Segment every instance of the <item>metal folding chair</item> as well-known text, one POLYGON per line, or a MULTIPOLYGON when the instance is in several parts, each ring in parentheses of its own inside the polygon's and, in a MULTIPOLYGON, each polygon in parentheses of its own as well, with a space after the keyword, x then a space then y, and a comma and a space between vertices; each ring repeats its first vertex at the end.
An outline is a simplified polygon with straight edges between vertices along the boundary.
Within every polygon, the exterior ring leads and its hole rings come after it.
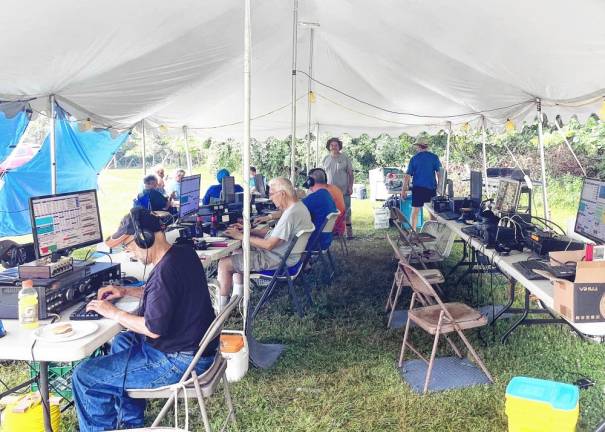
POLYGON ((307 243, 311 234, 315 229, 300 230, 291 242, 278 267, 276 270, 254 273, 251 274, 251 281, 256 288, 260 287, 259 281, 263 281, 267 282, 263 292, 258 302, 251 313, 247 315, 246 335, 248 339, 250 360, 255 366, 262 368, 269 368, 276 362, 284 347, 282 344, 263 344, 256 341, 252 334, 254 326, 254 321, 259 311, 271 296, 278 285, 286 282, 288 285, 289 293, 295 308, 301 318, 304 313, 294 289, 294 282, 298 277, 302 277, 303 264, 305 260, 307 243), (301 258, 295 266, 287 267, 287 260, 291 253, 301 254, 301 258))
POLYGON ((409 262, 413 264, 420 264, 423 268, 427 268, 427 264, 444 262, 444 257, 434 247, 436 239, 433 235, 422 232, 418 233, 412 230, 408 230, 404 226, 407 220, 406 216, 397 208, 391 208, 391 219, 399 233, 399 242, 403 244, 409 251, 409 262))
MULTIPOLYGON (((308 262, 313 262, 314 258, 319 258, 326 267, 330 269, 330 273, 328 277, 328 281, 332 281, 336 271, 333 258, 330 252, 330 245, 325 250, 321 246, 321 236, 317 236, 314 242, 314 244, 307 248, 308 252, 305 264, 308 262)), ((337 211, 327 215, 323 224, 320 228, 320 232, 323 234, 327 234, 332 233, 337 219, 341 212, 337 211)))
MULTIPOLYGON (((400 250, 387 233, 387 239, 393 250, 398 263, 391 290, 389 294, 385 308, 385 312, 390 311, 387 327, 390 327, 395 311, 398 300, 404 288, 411 286, 403 270, 403 264, 409 264, 407 260, 400 250)), ((431 284, 437 285, 446 281, 441 271, 437 269, 422 269, 417 271, 431 284)))
POLYGON ((491 375, 463 332, 465 330, 481 327, 488 324, 487 318, 478 311, 462 303, 443 303, 437 293, 430 284, 419 272, 409 264, 402 263, 402 269, 409 282, 413 292, 399 358, 399 367, 402 367, 406 348, 408 348, 428 365, 423 391, 427 392, 440 336, 444 335, 457 356, 462 359, 462 353, 448 337, 448 333, 457 333, 470 354, 489 380, 493 382, 491 375), (434 336, 432 351, 428 361, 408 340, 411 322, 428 333, 434 336), (418 302, 421 306, 417 307, 418 302))
MULTIPOLYGON (((213 394, 220 383, 223 385, 225 401, 228 409, 227 417, 223 423, 221 431, 226 430, 229 422, 236 423, 235 412, 225 374, 227 365, 226 361, 218 351, 213 363, 204 373, 198 376, 194 369, 205 350, 214 339, 220 336, 225 322, 241 301, 241 296, 234 296, 223 310, 217 316, 207 330, 191 363, 178 383, 151 389, 127 389, 126 392, 129 397, 143 399, 167 399, 163 407, 150 428, 133 429, 136 431, 155 431, 168 429, 158 425, 166 415, 170 408, 177 403, 178 399, 184 399, 197 398, 204 426, 206 432, 211 431, 205 400, 213 394)), ((178 410, 175 405, 175 429, 179 431, 177 419, 178 410)), ((188 430, 188 418, 187 403, 185 403, 186 409, 186 424, 184 430, 188 430)))

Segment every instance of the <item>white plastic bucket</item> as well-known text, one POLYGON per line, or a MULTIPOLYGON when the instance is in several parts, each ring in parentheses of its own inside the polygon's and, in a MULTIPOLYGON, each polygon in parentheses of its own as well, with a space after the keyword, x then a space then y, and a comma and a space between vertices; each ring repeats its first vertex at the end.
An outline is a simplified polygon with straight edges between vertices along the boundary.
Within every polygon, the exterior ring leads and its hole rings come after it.
POLYGON ((227 330, 223 330, 222 335, 237 335, 242 337, 243 341, 243 346, 237 352, 224 352, 222 348, 223 344, 221 342, 221 355, 227 360, 226 377, 229 382, 236 382, 242 379, 247 373, 249 366, 249 350, 246 335, 241 331, 227 330))
POLYGON ((388 229, 389 227, 390 212, 388 208, 379 207, 374 209, 374 229, 388 229))

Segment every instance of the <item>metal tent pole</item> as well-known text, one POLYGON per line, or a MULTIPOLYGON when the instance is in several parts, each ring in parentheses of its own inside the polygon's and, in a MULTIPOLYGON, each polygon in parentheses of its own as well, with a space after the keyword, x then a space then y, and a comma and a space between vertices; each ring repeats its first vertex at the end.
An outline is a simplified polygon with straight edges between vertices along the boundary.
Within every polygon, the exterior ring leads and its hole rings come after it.
POLYGON ((307 174, 309 172, 310 162, 311 140, 311 123, 312 101, 311 95, 312 93, 313 60, 314 38, 314 26, 319 25, 315 23, 303 23, 308 26, 310 30, 309 43, 309 49, 308 86, 307 109, 307 137, 306 160, 305 168, 307 174))
POLYGON ((449 171, 450 148, 451 130, 451 122, 447 122, 449 126, 447 131, 446 132, 447 136, 446 140, 445 157, 445 168, 446 172, 449 171))
POLYGON ((486 117, 482 116, 482 144, 483 166, 483 180, 486 186, 487 186, 487 178, 488 180, 487 171, 487 159, 486 146, 487 140, 486 123, 485 118, 486 117))
POLYGON ((250 233, 251 229, 250 222, 250 198, 249 178, 250 156, 251 88, 251 58, 250 54, 251 48, 251 0, 245 0, 244 42, 244 120, 243 143, 243 167, 244 197, 243 215, 244 227, 244 233, 242 241, 243 251, 243 287, 244 295, 243 314, 244 330, 246 332, 248 307, 250 295, 250 233))
POLYGON ((316 123, 315 128, 315 142, 316 148, 315 163, 315 167, 319 167, 319 157, 320 153, 319 146, 319 123, 316 123))
POLYGON ((186 125, 183 128, 184 140, 186 156, 187 166, 187 171, 188 175, 192 175, 192 162, 190 153, 189 149, 188 136, 188 129, 186 125))
POLYGON ((543 134, 543 114, 541 106, 541 100, 536 98, 536 104, 538 115, 538 136, 540 159, 541 168, 542 186, 544 217, 545 219, 550 220, 550 212, 548 203, 547 192, 546 170, 545 167, 544 143, 543 134))
POLYGON ((147 172, 146 161, 146 144, 145 129, 145 125, 144 120, 141 120, 142 140, 142 157, 143 173, 145 177, 147 172))
POLYGON ((50 131, 49 135, 50 145, 50 153, 51 187, 51 193, 56 195, 57 191, 56 166, 56 141, 55 132, 56 122, 55 95, 50 95, 49 99, 50 107, 50 131))
POLYGON ((296 146, 296 77, 297 55, 297 38, 298 16, 298 0, 293 0, 293 30, 292 53, 292 76, 291 80, 292 92, 292 97, 291 101, 292 107, 291 111, 292 115, 291 122, 291 143, 290 166, 290 179, 294 185, 295 181, 295 168, 296 146))
POLYGON ((567 146, 574 158, 581 170, 582 170, 584 177, 588 177, 586 171, 581 163, 578 158, 572 147, 560 126, 558 121, 555 121, 555 123, 559 132, 563 138, 567 146))

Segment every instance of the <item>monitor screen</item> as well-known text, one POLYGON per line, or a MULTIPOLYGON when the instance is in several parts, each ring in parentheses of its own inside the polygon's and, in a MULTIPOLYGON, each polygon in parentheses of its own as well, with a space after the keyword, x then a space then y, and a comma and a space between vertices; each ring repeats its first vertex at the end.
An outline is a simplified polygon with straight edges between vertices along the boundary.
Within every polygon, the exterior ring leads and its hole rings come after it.
POLYGON ((605 244, 605 181, 595 179, 585 178, 579 203, 574 231, 578 234, 594 241, 600 244, 605 244))
POLYGON ((37 257, 40 258, 45 256, 103 242, 96 189, 84 191, 29 198, 33 239, 37 257))
POLYGON ((470 198, 475 201, 481 201, 482 197, 482 176, 481 172, 477 171, 471 171, 470 176, 470 198))
POLYGON ((182 218, 190 214, 197 212, 199 208, 200 192, 201 174, 183 177, 179 185, 179 210, 178 217, 182 218))
POLYGON ((235 190, 234 192, 235 181, 233 176, 227 176, 222 179, 222 189, 221 194, 222 200, 226 203, 231 203, 235 202, 235 190))
POLYGON ((438 196, 445 196, 446 194, 447 174, 444 168, 442 166, 439 170, 440 177, 439 178, 440 180, 437 185, 437 190, 436 192, 438 196))
POLYGON ((255 180, 255 188, 260 197, 266 197, 266 188, 263 175, 261 174, 256 174, 254 178, 255 180))
POLYGON ((494 210, 504 214, 516 213, 520 190, 520 183, 518 180, 506 179, 500 179, 496 197, 494 210))

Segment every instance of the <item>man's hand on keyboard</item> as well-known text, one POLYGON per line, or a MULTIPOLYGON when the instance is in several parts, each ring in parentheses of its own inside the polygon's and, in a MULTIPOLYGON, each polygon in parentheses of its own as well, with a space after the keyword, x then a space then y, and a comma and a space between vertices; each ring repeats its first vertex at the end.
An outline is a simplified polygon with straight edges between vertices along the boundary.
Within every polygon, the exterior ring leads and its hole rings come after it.
POLYGON ((121 286, 109 285, 103 287, 98 290, 97 298, 101 300, 112 300, 121 298, 126 295, 126 289, 121 286))
POLYGON ((94 311, 106 318, 117 320, 117 316, 120 310, 110 302, 105 300, 92 300, 87 304, 86 309, 88 311, 94 311))

